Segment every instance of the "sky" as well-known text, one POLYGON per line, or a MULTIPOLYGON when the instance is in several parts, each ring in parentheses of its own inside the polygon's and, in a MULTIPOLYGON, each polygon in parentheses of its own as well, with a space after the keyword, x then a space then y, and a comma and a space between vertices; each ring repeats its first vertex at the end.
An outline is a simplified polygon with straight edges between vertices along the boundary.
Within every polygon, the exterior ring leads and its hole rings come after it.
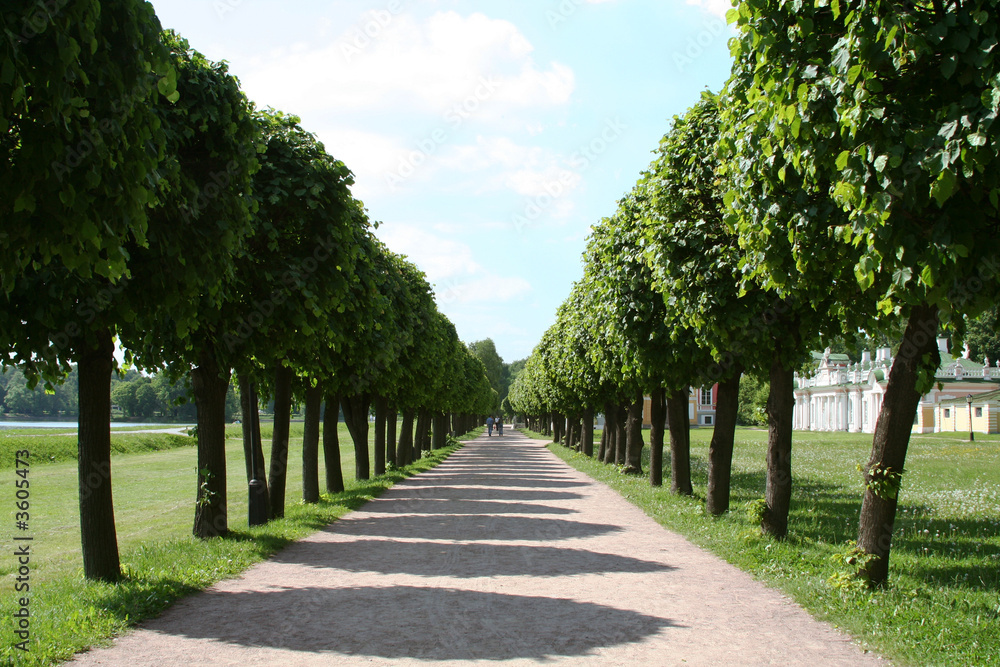
POLYGON ((355 174, 354 196, 365 203, 381 241, 422 268, 434 289, 439 309, 453 321, 463 342, 492 338, 506 362, 528 357, 583 271, 581 258, 592 225, 615 212, 618 200, 633 187, 674 117, 695 103, 704 89, 719 91, 730 73, 728 0, 181 0, 151 0, 164 27, 176 30, 209 59, 227 61, 250 101, 295 115, 355 174))

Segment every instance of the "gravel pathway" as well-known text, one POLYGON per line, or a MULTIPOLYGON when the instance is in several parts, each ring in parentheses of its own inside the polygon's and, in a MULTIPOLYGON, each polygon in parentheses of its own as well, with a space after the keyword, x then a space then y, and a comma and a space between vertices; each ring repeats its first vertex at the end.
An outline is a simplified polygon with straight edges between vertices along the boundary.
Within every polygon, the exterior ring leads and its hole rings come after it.
POLYGON ((109 647, 78 655, 73 665, 183 666, 492 664, 653 665, 885 665, 879 658, 863 652, 840 632, 812 618, 792 601, 660 526, 607 487, 570 468, 537 442, 510 430, 506 436, 474 440, 435 469, 396 485, 381 497, 233 579, 183 601, 109 647))

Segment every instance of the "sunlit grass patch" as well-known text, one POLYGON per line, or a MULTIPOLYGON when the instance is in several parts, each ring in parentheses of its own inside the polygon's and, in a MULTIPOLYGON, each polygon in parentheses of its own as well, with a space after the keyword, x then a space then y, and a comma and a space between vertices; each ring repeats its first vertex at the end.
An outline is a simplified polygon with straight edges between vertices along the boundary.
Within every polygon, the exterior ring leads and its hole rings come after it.
MULTIPOLYGON (((855 539, 862 495, 861 478, 856 466, 868 460, 872 436, 861 434, 796 432, 793 448, 793 494, 787 541, 765 538, 747 516, 746 506, 764 495, 766 431, 738 429, 734 457, 731 511, 715 519, 704 512, 709 429, 692 430, 692 475, 695 495, 689 499, 669 494, 669 452, 665 452, 664 487, 653 489, 645 476, 623 476, 614 469, 553 444, 550 449, 574 466, 615 489, 661 523, 792 596, 815 615, 849 631, 861 645, 904 665, 1000 665, 1000 438, 979 438, 971 444, 946 433, 912 437, 894 533, 889 588, 873 592, 854 584, 848 541, 855 539)), ((648 449, 643 456, 644 469, 648 471, 648 449)))
MULTIPOLYGON (((196 485, 196 450, 190 447, 152 453, 112 455, 116 523, 124 579, 114 585, 83 580, 80 550, 79 513, 75 463, 54 463, 31 469, 32 508, 31 633, 30 652, 24 653, 13 648, 15 641, 10 622, 0 625, 0 665, 52 665, 69 658, 74 653, 112 638, 141 620, 154 617, 182 597, 240 572, 371 500, 398 481, 435 466, 460 445, 434 451, 405 468, 366 480, 353 480, 350 471, 345 476, 347 491, 335 495, 324 494, 317 505, 301 502, 302 467, 301 424, 294 425, 290 445, 285 517, 251 529, 247 525, 247 489, 241 441, 235 436, 227 439, 228 497, 230 536, 199 541, 191 535, 196 485)), ((343 423, 338 430, 343 470, 354 471, 354 446, 343 423)), ((14 590, 13 558, 0 558, 0 583, 6 592, 14 590)), ((9 620, 15 609, 14 595, 0 595, 0 616, 9 620)), ((269 456, 269 439, 264 439, 265 458, 269 456)), ((320 458, 320 479, 324 479, 322 454, 320 458)), ((227 436, 240 432, 229 427, 227 436)), ((6 471, 6 479, 12 479, 13 471, 6 471)))

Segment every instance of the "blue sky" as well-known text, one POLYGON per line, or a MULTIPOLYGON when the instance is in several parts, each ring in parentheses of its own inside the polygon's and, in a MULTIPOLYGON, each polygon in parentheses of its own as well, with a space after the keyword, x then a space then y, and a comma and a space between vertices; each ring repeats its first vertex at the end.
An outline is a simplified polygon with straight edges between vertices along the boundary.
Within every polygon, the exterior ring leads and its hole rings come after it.
POLYGON ((723 19, 729 0, 325 0, 152 0, 163 26, 175 29, 211 60, 227 60, 251 101, 297 115, 357 177, 353 191, 381 225, 377 234, 390 248, 414 260, 435 287, 439 308, 454 322, 464 342, 491 337, 506 362, 528 356, 583 270, 581 257, 591 225, 614 212, 617 200, 633 186, 674 115, 685 112, 706 88, 718 91, 729 74, 728 39, 732 32, 723 19))

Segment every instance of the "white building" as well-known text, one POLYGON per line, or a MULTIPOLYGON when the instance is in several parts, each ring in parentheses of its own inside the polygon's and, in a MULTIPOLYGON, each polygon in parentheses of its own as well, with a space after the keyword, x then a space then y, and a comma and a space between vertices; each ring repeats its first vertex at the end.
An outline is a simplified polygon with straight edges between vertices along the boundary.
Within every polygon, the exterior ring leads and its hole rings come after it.
MULTIPOLYGON (((860 363, 852 364, 846 355, 831 354, 829 349, 821 355, 815 354, 817 369, 808 376, 795 375, 795 397, 794 428, 800 430, 864 432, 872 433, 881 408, 893 360, 890 348, 880 348, 873 359, 866 351, 860 363)), ((942 362, 937 372, 935 386, 921 398, 914 423, 913 433, 936 432, 942 430, 937 408, 941 402, 992 392, 1000 388, 1000 359, 995 367, 974 362, 966 356, 958 358, 952 357, 947 350, 947 339, 938 339, 942 362)), ((994 423, 984 419, 983 424, 994 423)))

